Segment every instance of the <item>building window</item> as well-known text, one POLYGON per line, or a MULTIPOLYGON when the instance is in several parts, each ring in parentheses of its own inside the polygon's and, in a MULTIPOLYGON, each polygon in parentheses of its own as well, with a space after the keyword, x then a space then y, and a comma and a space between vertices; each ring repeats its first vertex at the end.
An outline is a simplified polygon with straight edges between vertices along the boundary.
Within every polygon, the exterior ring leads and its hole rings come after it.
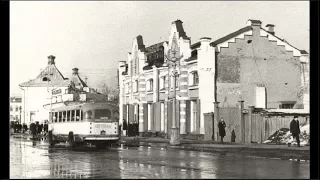
POLYGON ((200 84, 199 83, 199 79, 197 71, 192 71, 189 75, 189 85, 192 86, 200 84))
POLYGON ((128 94, 129 92, 129 84, 127 84, 129 83, 125 84, 125 93, 128 94))
POLYGON ((293 108, 296 103, 295 101, 284 101, 280 102, 281 104, 279 106, 280 109, 293 109, 293 108))
POLYGON ((165 84, 166 76, 162 76, 160 79, 159 89, 161 90, 165 89, 165 84))
POLYGON ((43 77, 42 81, 48 81, 50 80, 46 77, 43 77))
POLYGON ((13 111, 13 109, 11 105, 10 107, 10 111, 13 111))
POLYGON ((134 87, 133 92, 138 92, 139 81, 137 80, 135 80, 134 82, 134 86, 133 89, 134 87))
POLYGON ((15 111, 18 112, 19 110, 18 106, 16 106, 15 111))
POLYGON ((153 91, 153 79, 149 79, 147 82, 147 91, 153 91))
POLYGON ((294 105, 295 104, 281 104, 279 105, 280 107, 278 108, 283 109, 293 109, 294 105))
POLYGON ((197 101, 193 100, 190 105, 191 105, 190 108, 191 111, 189 112, 191 113, 190 116, 191 117, 190 120, 190 130, 191 132, 195 132, 196 131, 196 127, 197 111, 197 101))

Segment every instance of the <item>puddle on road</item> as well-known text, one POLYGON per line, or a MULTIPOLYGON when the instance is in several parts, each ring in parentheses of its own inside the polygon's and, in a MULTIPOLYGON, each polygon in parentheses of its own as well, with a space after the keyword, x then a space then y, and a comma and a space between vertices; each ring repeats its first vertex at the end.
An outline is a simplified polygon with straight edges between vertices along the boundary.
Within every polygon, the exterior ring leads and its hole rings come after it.
POLYGON ((100 150, 93 148, 79 148, 71 149, 60 147, 48 148, 45 144, 20 141, 14 141, 10 143, 10 174, 11 178, 59 178, 63 179, 68 178, 76 179, 93 178, 112 178, 116 179, 127 178, 134 178, 138 179, 149 178, 190 178, 194 179, 205 178, 228 178, 232 177, 245 178, 255 177, 260 178, 309 178, 309 164, 305 162, 301 163, 292 161, 283 161, 274 159, 257 159, 238 156, 228 156, 204 152, 176 150, 171 149, 167 151, 160 147, 135 147, 121 146, 100 150))

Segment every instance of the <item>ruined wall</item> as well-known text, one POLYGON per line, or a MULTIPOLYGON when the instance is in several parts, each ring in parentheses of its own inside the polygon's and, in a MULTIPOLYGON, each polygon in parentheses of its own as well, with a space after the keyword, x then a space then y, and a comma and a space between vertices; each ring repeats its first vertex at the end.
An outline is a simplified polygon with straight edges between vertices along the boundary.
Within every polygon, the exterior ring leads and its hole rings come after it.
POLYGON ((285 50, 284 46, 277 45, 276 42, 268 40, 267 37, 262 37, 254 34, 254 36, 247 36, 243 39, 236 39, 235 43, 229 43, 229 47, 225 48, 221 48, 221 52, 216 54, 217 58, 217 100, 222 104, 224 102, 233 107, 239 99, 245 100, 245 108, 249 105, 255 105, 255 87, 260 84, 266 86, 267 96, 267 108, 279 108, 279 101, 297 101, 297 103, 301 103, 298 96, 301 87, 300 66, 299 57, 294 57, 292 52, 285 50))

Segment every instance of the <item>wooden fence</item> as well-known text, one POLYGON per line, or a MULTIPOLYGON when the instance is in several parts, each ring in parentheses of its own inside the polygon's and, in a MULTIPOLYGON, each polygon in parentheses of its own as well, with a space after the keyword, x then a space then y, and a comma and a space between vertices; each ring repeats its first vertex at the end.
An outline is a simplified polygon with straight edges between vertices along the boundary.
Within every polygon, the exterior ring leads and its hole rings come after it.
MULTIPOLYGON (((234 129, 236 137, 235 142, 250 143, 260 143, 266 140, 273 134, 278 130, 282 128, 289 128, 290 123, 294 116, 297 115, 300 123, 300 125, 306 123, 309 119, 309 114, 287 114, 283 113, 281 114, 273 112, 274 113, 264 111, 260 109, 255 109, 252 105, 246 113, 243 108, 243 101, 239 101, 238 106, 234 107, 218 107, 219 103, 215 103, 215 112, 212 121, 205 120, 213 124, 213 130, 206 130, 205 137, 209 138, 211 134, 213 135, 212 139, 215 141, 220 141, 219 132, 217 126, 220 119, 223 118, 226 123, 226 137, 223 139, 227 142, 231 142, 231 133, 234 129)), ((206 126, 209 128, 210 126, 207 122, 206 126)), ((206 119, 210 118, 209 115, 206 119)))

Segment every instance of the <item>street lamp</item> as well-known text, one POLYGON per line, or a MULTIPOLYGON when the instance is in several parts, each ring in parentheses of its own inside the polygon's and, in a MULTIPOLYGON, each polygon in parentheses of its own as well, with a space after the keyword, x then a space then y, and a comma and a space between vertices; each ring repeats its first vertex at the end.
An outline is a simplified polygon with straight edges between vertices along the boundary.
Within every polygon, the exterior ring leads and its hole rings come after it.
POLYGON ((176 76, 178 75, 178 71, 176 69, 177 64, 178 64, 183 57, 183 55, 180 56, 180 53, 179 48, 177 45, 177 43, 175 37, 174 37, 171 48, 168 52, 168 56, 165 56, 166 59, 169 63, 173 69, 172 73, 173 79, 173 92, 172 96, 173 108, 172 107, 173 112, 171 133, 170 140, 170 144, 173 145, 180 145, 180 137, 179 128, 177 128, 176 123, 177 123, 176 120, 176 76))

